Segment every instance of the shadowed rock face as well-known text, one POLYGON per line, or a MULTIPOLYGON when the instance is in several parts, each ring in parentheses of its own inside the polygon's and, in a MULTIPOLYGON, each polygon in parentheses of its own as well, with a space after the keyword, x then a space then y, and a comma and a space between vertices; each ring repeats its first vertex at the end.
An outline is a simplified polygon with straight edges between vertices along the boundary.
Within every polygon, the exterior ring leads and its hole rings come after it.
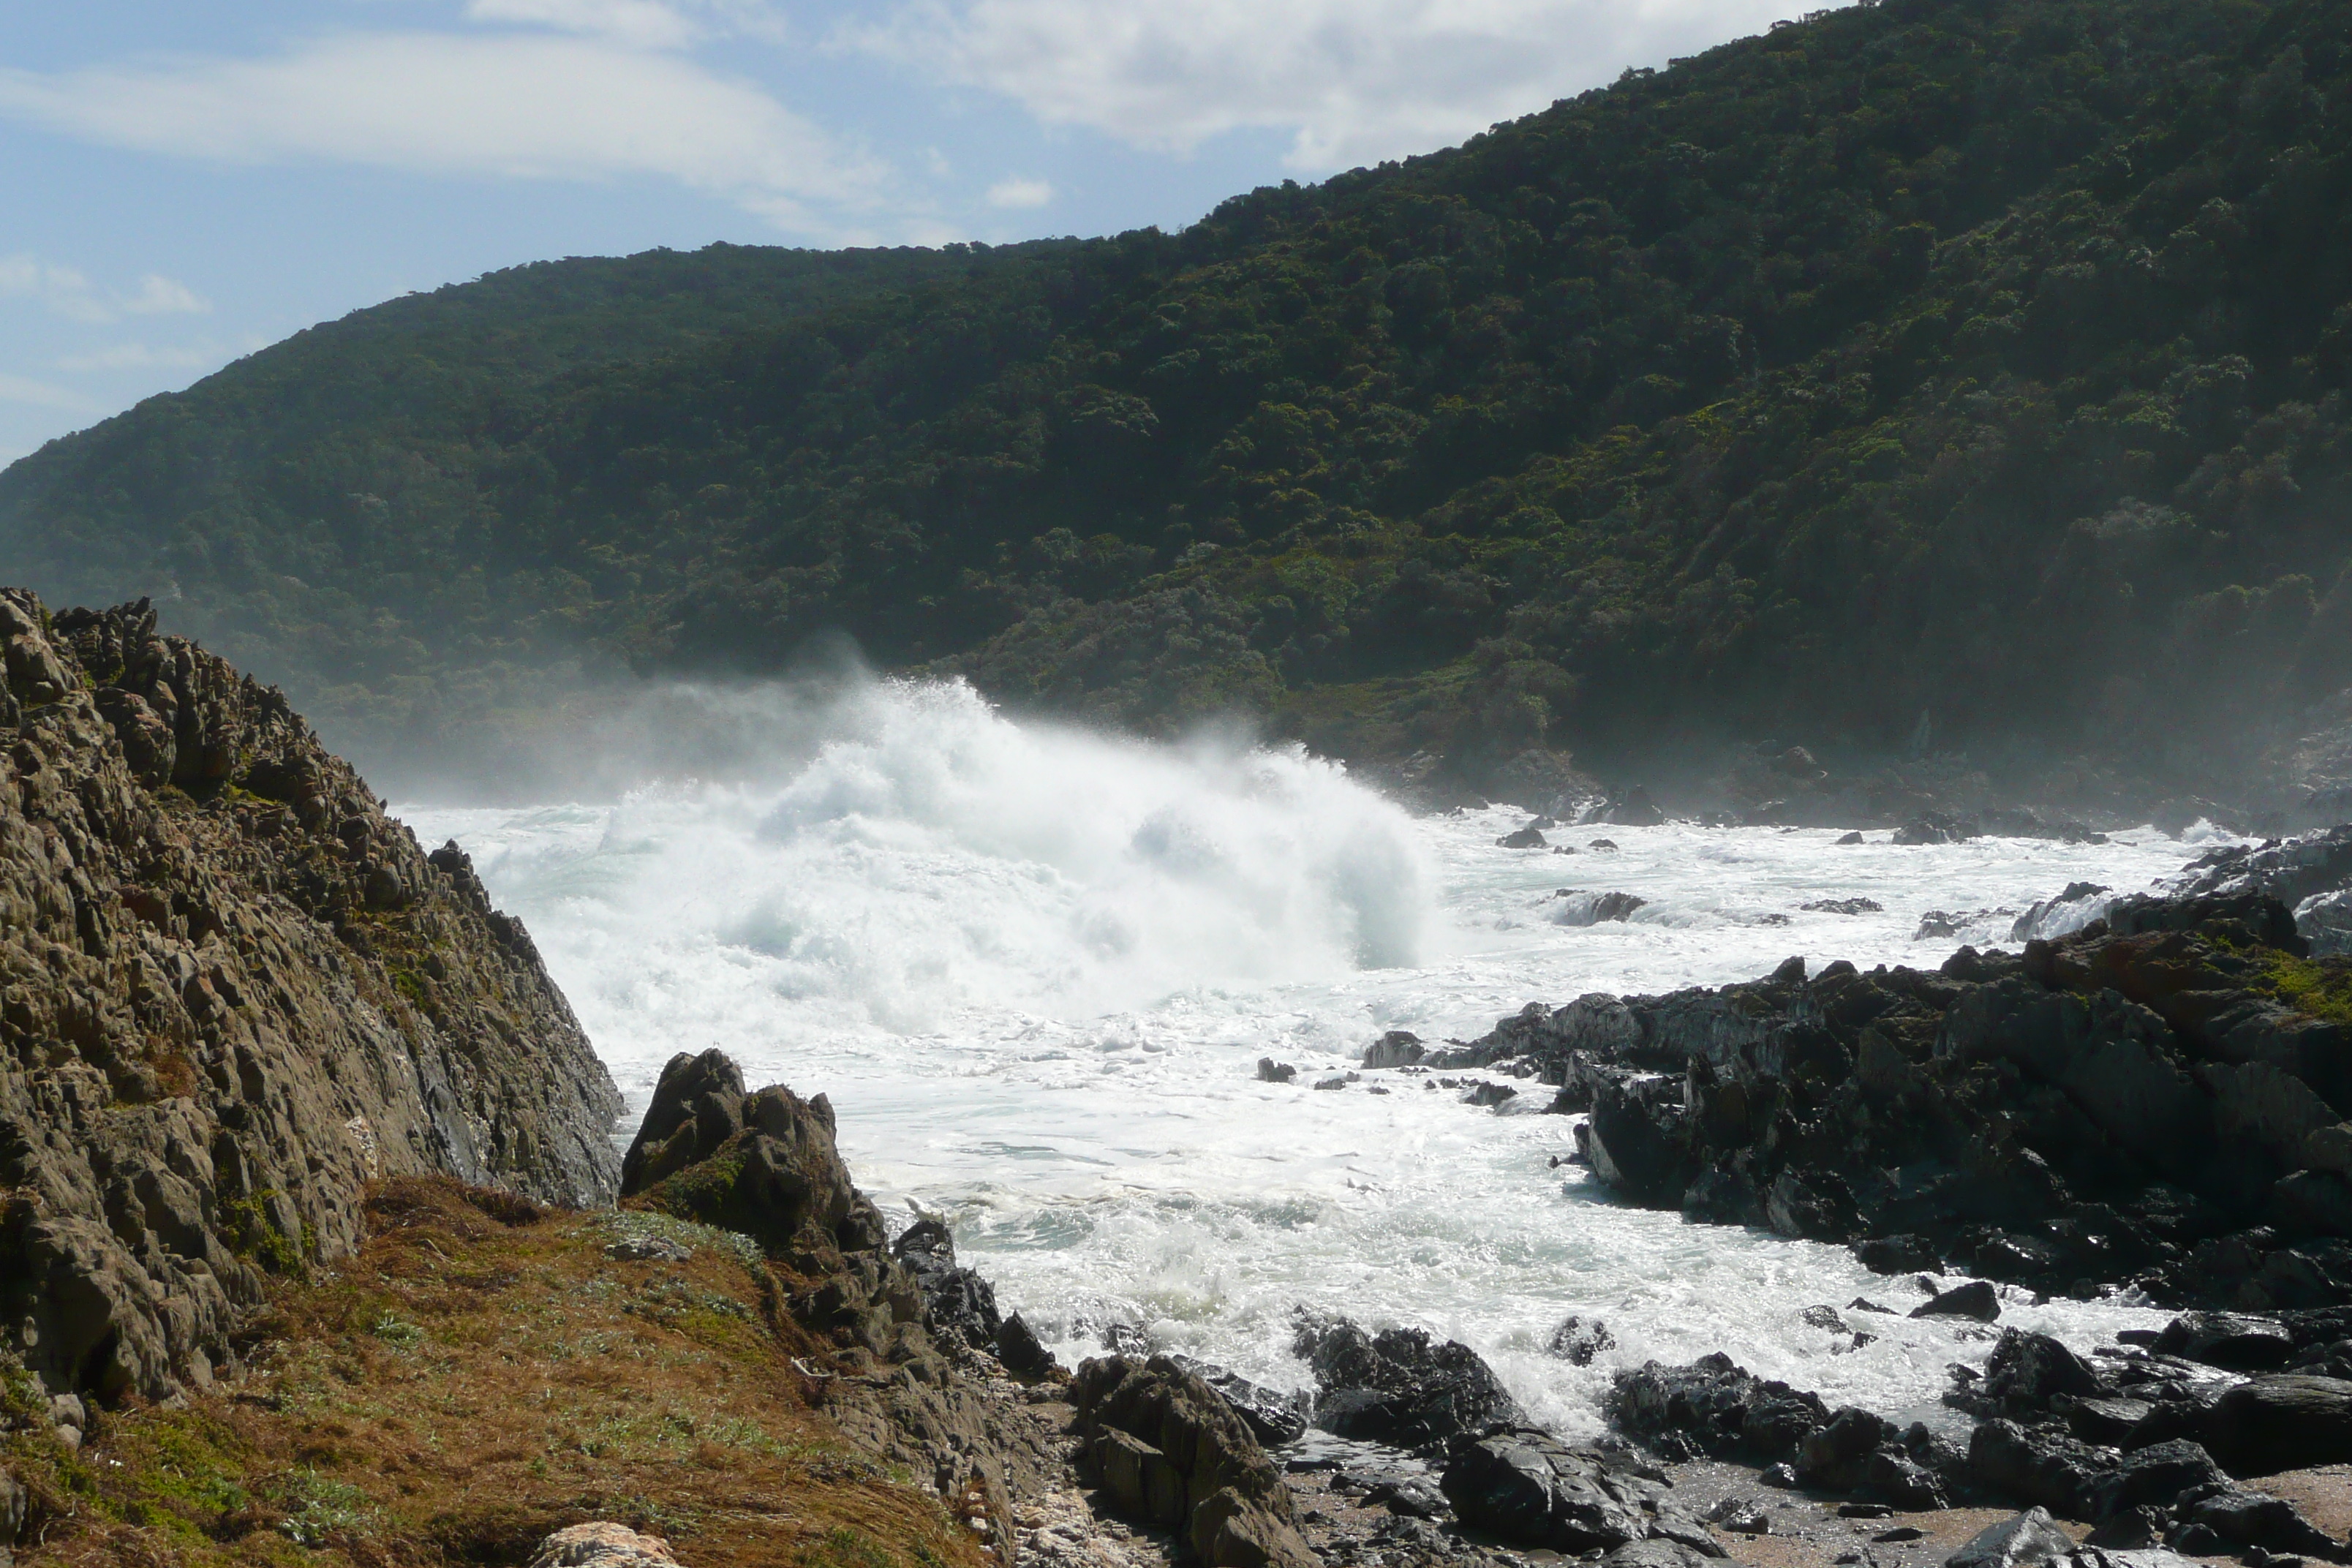
POLYGON ((158 637, 146 605, 48 616, 30 593, 0 593, 0 1338, 55 1390, 163 1396, 211 1378, 242 1311, 260 1301, 265 1274, 347 1254, 360 1238, 360 1191, 377 1176, 434 1172, 574 1205, 609 1202, 618 1173, 608 1134, 621 1100, 520 922, 494 910, 465 856, 452 845, 428 856, 277 693, 183 639, 158 637))

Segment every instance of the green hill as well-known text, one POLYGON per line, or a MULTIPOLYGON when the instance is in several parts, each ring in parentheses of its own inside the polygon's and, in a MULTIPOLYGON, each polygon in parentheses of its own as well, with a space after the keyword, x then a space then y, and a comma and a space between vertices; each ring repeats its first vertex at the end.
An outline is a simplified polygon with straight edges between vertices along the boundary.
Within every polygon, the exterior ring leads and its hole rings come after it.
POLYGON ((1944 737, 2028 736, 2195 778, 2352 681, 2352 419, 2343 399, 2352 363, 2352 5, 2228 0, 1890 0, 1827 14, 1566 101, 1441 154, 1234 199, 1191 229, 1003 249, 816 255, 739 249, 540 266, 359 312, 47 449, 0 475, 0 556, 53 598, 168 595, 171 620, 289 687, 351 746, 520 721, 577 670, 772 670, 815 633, 845 630, 882 663, 964 669, 998 695, 1154 731, 1234 707, 1341 753, 1445 750, 1472 770, 1535 742, 1609 748, 1670 728, 1892 745, 1928 711, 1944 737))

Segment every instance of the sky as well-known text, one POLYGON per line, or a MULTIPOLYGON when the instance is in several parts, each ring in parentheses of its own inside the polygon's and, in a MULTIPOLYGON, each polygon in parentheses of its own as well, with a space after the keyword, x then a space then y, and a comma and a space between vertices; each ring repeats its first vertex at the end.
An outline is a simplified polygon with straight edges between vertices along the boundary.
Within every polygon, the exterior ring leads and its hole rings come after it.
POLYGON ((1786 0, 79 0, 0 5, 0 464, 306 327, 392 298, 536 259, 732 242, 818 247, 1013 239, 1185 226, 1235 192, 1433 150, 1596 85, 1764 27, 1803 8, 1786 0))

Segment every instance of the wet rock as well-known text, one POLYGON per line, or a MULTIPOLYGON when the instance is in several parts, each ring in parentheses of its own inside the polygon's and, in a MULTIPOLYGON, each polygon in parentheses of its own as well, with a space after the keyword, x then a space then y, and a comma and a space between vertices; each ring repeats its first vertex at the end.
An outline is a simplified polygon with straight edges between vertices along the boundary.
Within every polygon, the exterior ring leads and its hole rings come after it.
POLYGON ((995 1348, 998 1361, 1015 1377, 1032 1381, 1044 1378, 1057 1370, 1058 1363, 1020 1314, 1016 1312, 1004 1318, 999 1327, 995 1348))
POLYGON ((2000 1314, 2000 1298, 1992 1284, 1983 1280, 1973 1280, 1936 1295, 1909 1314, 1913 1319, 1948 1317, 1964 1318, 1982 1322, 1996 1321, 2000 1314))
POLYGON ((1943 845, 1958 842, 1979 836, 1977 826, 1973 821, 1940 813, 1929 812, 1910 820, 1895 830, 1891 839, 1894 844, 1906 846, 1943 845))
POLYGON ((2057 1341, 2045 1335, 2011 1329, 2003 1331, 1981 1378, 1952 1403, 1986 1414, 2004 1415, 2015 1419, 2029 1419, 2048 1414, 2060 1398, 2095 1399, 2113 1392, 2085 1361, 2057 1341))
MULTIPOLYGON (((1874 900, 1861 896, 1847 899, 1817 900, 1800 906, 1804 911, 1822 912, 1850 916, 1883 911, 1883 906, 1874 900)), ((1860 841, 1857 835, 1854 841, 1860 841)))
POLYGON ((2081 1443, 2055 1426, 2026 1426, 2002 1418, 1978 1425, 1971 1436, 1967 1461, 1973 1475, 1999 1494, 2044 1507, 2069 1517, 2082 1517, 2087 1510, 2095 1487, 2116 1468, 2114 1453, 2081 1443))
POLYGON ((1367 1049, 1361 1065, 1367 1068, 1388 1068, 1418 1064, 1423 1060, 1424 1054, 1423 1043, 1418 1037, 1405 1031, 1393 1030, 1386 1033, 1367 1049))
POLYGON ((2063 1415, 2072 1435, 2086 1443, 2120 1447, 2157 1407, 2147 1401, 2123 1397, 2106 1398, 2060 1399, 2052 1405, 2063 1415))
POLYGON ((641 1534, 615 1522, 598 1521, 572 1526, 544 1538, 531 1558, 527 1568, 676 1568, 677 1561, 665 1539, 641 1534))
POLYGON ((924 1323, 941 1343, 960 1343, 973 1351, 994 1351, 1003 1323, 991 1284, 975 1270, 957 1265, 951 1234, 943 1220, 926 1217, 908 1228, 892 1246, 892 1255, 911 1272, 924 1302, 924 1323))
POLYGON ((1570 1315, 1556 1327, 1547 1342, 1547 1353, 1577 1365, 1590 1365, 1600 1352, 1614 1347, 1616 1341, 1605 1323, 1600 1320, 1570 1315))
POLYGON ((2327 1535, 2286 1500, 2223 1483, 2185 1489, 2173 1510, 2179 1527, 2205 1530, 2231 1549, 2307 1555, 2339 1562, 2351 1554, 2346 1544, 2327 1535))
POLYGON ((2144 1447, 2126 1454, 2088 1489, 2084 1499, 2085 1514, 2094 1519, 2106 1519, 2144 1504, 2168 1504, 2192 1489, 2228 1481, 2222 1469, 2201 1446, 2188 1440, 2174 1440, 2144 1447))
POLYGON ((1635 895, 1618 891, 1597 891, 1563 889, 1556 895, 1557 906, 1549 917, 1553 924, 1574 928, 1624 921, 1648 901, 1635 895))
POLYGON ((1307 1431, 1313 1401, 1302 1394, 1287 1394, 1255 1384, 1227 1369, 1180 1354, 1171 1354, 1167 1358, 1180 1369, 1197 1377, 1222 1398, 1243 1418, 1261 1445, 1272 1447, 1294 1442, 1307 1431))
POLYGON ((2292 1333, 2275 1320, 2231 1313, 2208 1311, 2184 1314, 2171 1321, 2154 1344, 2158 1352, 2231 1371, 2245 1372, 2269 1371, 2284 1365, 2293 1358, 2295 1344, 2292 1333))
POLYGON ((1372 1337, 1347 1320, 1323 1320, 1302 1316, 1294 1333, 1293 1352, 1307 1362, 1320 1391, 1314 1406, 1314 1425, 1339 1436, 1381 1443, 1423 1454, 1442 1453, 1453 1441, 1498 1422, 1523 1422, 1524 1415, 1491 1370, 1471 1349, 1455 1342, 1437 1342, 1423 1330, 1393 1328, 1372 1337))
POLYGON ((1866 1239, 1856 1244, 1853 1249, 1857 1259, 1874 1274, 1894 1275, 1942 1272, 1943 1263, 1939 1249, 1925 1237, 1912 1235, 1896 1235, 1866 1239))
POLYGON ((1662 825, 1667 818, 1644 786, 1636 785, 1621 795, 1612 797, 1593 820, 1617 826, 1650 826, 1662 825))
POLYGON ((2274 1474, 2288 1469, 2352 1462, 2352 1382, 2288 1373, 2257 1377, 2223 1392, 2200 1425, 2200 1436, 2231 1474, 2242 1477, 2274 1474))
POLYGON ((1071 1383, 1083 1463, 1117 1510, 1131 1519, 1175 1531, 1207 1568, 1315 1568, 1318 1559, 1300 1533, 1290 1492, 1240 1415, 1206 1384, 1163 1356, 1139 1364, 1122 1356, 1085 1362, 1071 1383))
POLYGON ((1459 1448, 1446 1466, 1441 1488, 1461 1523, 1512 1543, 1570 1552, 1615 1549, 1654 1537, 1667 1538, 1708 1556, 1725 1555, 1702 1527, 1688 1520, 1676 1521, 1665 1508, 1666 1488, 1628 1466, 1591 1450, 1574 1449, 1539 1430, 1522 1427, 1491 1434, 1459 1448))
POLYGON ((1292 1064, 1276 1062, 1272 1058, 1260 1058, 1256 1066, 1256 1078, 1259 1082, 1286 1084, 1295 1081, 1298 1069, 1292 1064))
POLYGON ((1848 846, 1860 845, 1865 842, 1864 835, 1858 831, 1849 831, 1839 837, 1835 842, 1840 846, 1848 846))
POLYGON ((1617 1374, 1609 1401, 1610 1415, 1623 1429, 1651 1444, 1668 1458, 1681 1458, 1702 1453, 1719 1458, 1742 1458, 1769 1462, 1793 1456, 1806 1435, 1829 1421, 1829 1412, 1818 1396, 1780 1382, 1758 1379, 1718 1352, 1680 1367, 1653 1363, 1617 1374))
POLYGON ((1529 825, 1496 839, 1496 847, 1512 849, 1527 849, 1549 847, 1549 842, 1539 829, 1529 825))
POLYGON ((1463 1103, 1484 1108, 1496 1107, 1517 1098, 1519 1091, 1512 1086, 1486 1080, 1476 1084, 1461 1098, 1463 1103))
POLYGON ((2012 1519, 1994 1524, 1979 1532, 1945 1560, 1944 1568, 2030 1568, 2065 1557, 2075 1550, 2075 1542, 2056 1525, 2048 1510, 2038 1506, 2012 1519))

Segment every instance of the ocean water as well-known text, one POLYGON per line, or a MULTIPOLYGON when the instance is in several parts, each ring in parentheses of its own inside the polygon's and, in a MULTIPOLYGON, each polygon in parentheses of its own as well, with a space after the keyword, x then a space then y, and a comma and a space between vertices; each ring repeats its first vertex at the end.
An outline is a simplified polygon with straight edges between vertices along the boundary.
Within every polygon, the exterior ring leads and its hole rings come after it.
MULTIPOLYGON (((1372 1073, 1336 1092, 1307 1086, 1349 1069, 1383 1030, 1470 1039, 1526 1003, 1750 979, 1788 959, 1933 966, 1963 942, 2004 942, 2015 915, 2077 880, 2136 891, 2175 871, 2201 847, 2142 830, 2097 847, 1992 838, 1941 847, 1838 846, 1834 830, 1565 827, 1546 834, 1574 855, 1496 847, 1527 816, 1507 809, 1415 819, 1323 760, 1217 740, 1160 747, 1005 718, 959 684, 863 683, 795 720, 796 739, 755 782, 656 784, 611 805, 397 807, 427 846, 457 838, 503 907, 521 916, 634 1109, 673 1052, 725 1047, 752 1082, 831 1095, 852 1169, 898 1224, 924 1211, 951 1217, 961 1250, 1069 1362, 1093 1351, 1111 1321, 1279 1387, 1308 1381, 1286 1347, 1297 1307, 1426 1328, 1477 1348, 1536 1416, 1570 1434, 1592 1433, 1617 1368, 1723 1350, 1751 1369, 1891 1415, 1936 1419, 1949 1363, 1983 1361, 1990 1338, 1975 1326, 1847 1311, 1867 1346, 1802 1321, 1804 1308, 1866 1298, 1906 1313, 1923 1298, 1914 1282, 1870 1276, 1843 1250, 1619 1206, 1573 1165, 1571 1119, 1539 1113, 1541 1087, 1491 1110, 1409 1074, 1372 1073), (1617 1343, 1586 1368, 1545 1354, 1551 1329, 1571 1312, 1605 1321, 1617 1343), (1647 900, 1624 922, 1574 923, 1606 891, 1647 900), (1262 1055, 1298 1066, 1297 1085, 1256 1081, 1262 1055), (1883 908, 1850 916, 1801 906, 1859 897, 1883 908), (1929 910, 1960 916, 1949 936, 1916 937, 1929 910)), ((2081 1348, 2165 1315, 2124 1300, 2036 1306, 2012 1292, 2002 1321, 2052 1332, 2081 1348)))

